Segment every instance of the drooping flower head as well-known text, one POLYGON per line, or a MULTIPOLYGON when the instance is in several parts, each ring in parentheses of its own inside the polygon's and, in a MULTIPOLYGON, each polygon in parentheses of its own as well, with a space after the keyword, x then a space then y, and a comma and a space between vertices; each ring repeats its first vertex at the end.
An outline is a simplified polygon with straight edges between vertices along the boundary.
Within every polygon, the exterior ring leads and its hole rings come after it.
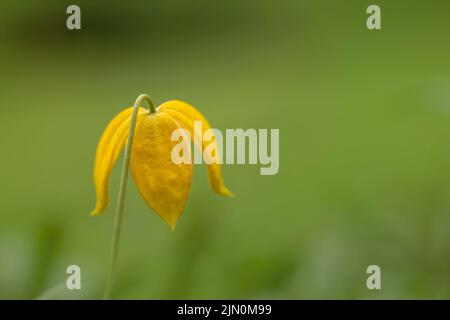
MULTIPOLYGON (((172 149, 178 142, 171 139, 174 130, 181 129, 186 130, 195 143, 203 139, 195 139, 194 122, 201 121, 203 133, 211 127, 205 117, 194 107, 182 101, 173 100, 164 103, 157 108, 154 113, 140 107, 137 114, 136 126, 131 153, 131 171, 139 193, 148 205, 173 229, 184 208, 189 193, 193 170, 193 162, 175 164, 171 158, 172 149)), ((127 140, 129 134, 133 108, 130 107, 122 111, 108 124, 98 144, 94 169, 94 181, 97 197, 96 207, 90 214, 96 216, 103 212, 109 205, 109 177, 116 161, 127 140)), ((210 185, 213 191, 221 195, 232 196, 231 192, 225 187, 221 174, 220 164, 216 162, 205 161, 208 165, 208 177, 210 185)), ((197 146, 203 151, 207 144, 203 143, 197 146)))

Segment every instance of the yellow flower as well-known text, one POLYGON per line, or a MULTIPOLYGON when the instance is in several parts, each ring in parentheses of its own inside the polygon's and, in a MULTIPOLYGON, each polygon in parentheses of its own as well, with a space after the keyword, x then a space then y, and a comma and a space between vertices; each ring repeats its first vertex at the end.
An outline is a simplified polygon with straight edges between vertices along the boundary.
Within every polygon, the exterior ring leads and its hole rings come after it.
MULTIPOLYGON (((171 158, 172 149, 178 142, 171 139, 172 132, 177 129, 186 129, 194 141, 194 121, 201 121, 203 132, 211 128, 204 116, 192 106, 184 102, 173 100, 162 104, 152 113, 143 108, 139 108, 137 115, 136 126, 131 153, 131 171, 139 193, 148 205, 173 229, 184 208, 189 192, 192 178, 193 164, 189 163, 174 164, 171 158)), ((98 144, 94 169, 94 181, 97 197, 96 207, 90 214, 95 216, 103 212, 109 206, 109 177, 116 161, 128 138, 133 108, 127 108, 118 114, 107 126, 98 144)), ((231 192, 224 186, 219 163, 208 164, 208 176, 210 185, 213 191, 221 195, 232 196, 231 192)), ((207 144, 198 147, 203 151, 207 144)))

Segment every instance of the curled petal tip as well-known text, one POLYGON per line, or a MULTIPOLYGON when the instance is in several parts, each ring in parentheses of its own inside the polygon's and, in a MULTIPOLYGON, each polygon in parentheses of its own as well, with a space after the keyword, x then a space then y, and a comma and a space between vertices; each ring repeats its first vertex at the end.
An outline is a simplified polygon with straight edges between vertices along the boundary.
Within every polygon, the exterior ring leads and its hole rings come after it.
POLYGON ((101 213, 97 210, 95 209, 91 211, 89 215, 93 217, 97 216, 101 213))
POLYGON ((218 193, 221 195, 229 197, 234 198, 234 194, 226 187, 225 186, 221 186, 218 193))
POLYGON ((94 217, 99 215, 103 213, 106 208, 107 207, 97 206, 90 212, 90 216, 94 217))
POLYGON ((177 221, 179 219, 173 218, 163 218, 163 219, 172 231, 174 231, 176 227, 177 221))

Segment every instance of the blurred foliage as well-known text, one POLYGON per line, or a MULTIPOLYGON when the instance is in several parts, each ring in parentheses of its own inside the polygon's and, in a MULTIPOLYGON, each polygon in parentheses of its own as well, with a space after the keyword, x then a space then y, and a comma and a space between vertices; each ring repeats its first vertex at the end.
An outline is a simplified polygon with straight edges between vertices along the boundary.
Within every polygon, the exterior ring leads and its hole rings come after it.
POLYGON ((92 177, 93 159, 98 138, 109 120, 143 92, 151 94, 158 103, 178 97, 197 106, 217 128, 280 128, 280 174, 260 177, 258 166, 224 166, 224 179, 236 197, 230 200, 216 196, 209 190, 204 166, 196 166, 191 197, 174 233, 143 203, 131 182, 128 193, 114 298, 128 299, 193 298, 450 298, 450 147, 450 43, 448 39, 450 3, 446 1, 376 1, 382 10, 382 31, 368 31, 365 26, 366 8, 372 2, 364 0, 342 1, 138 1, 100 3, 86 0, 76 2, 82 7, 82 31, 70 32, 65 27, 67 1, 5 1, 0 4, 0 59, 1 63, 0 126, 2 180, 0 219, 0 298, 34 298, 66 281, 66 266, 77 263, 82 269, 82 291, 58 291, 53 298, 99 298, 103 289, 109 256, 115 194, 118 188, 119 168, 114 171, 111 183, 113 206, 99 219, 87 216, 94 204, 92 177), (382 291, 366 290, 366 269, 371 263, 382 266, 382 291))

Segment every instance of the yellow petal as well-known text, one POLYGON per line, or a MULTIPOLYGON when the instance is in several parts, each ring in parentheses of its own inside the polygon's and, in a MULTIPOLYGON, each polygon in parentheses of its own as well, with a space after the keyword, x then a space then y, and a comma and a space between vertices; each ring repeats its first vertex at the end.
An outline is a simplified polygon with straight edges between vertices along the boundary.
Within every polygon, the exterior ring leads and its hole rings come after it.
POLYGON ((95 163, 94 168, 94 180, 98 173, 101 165, 105 156, 105 151, 107 147, 110 143, 112 138, 116 132, 117 128, 128 118, 130 117, 132 112, 132 108, 130 107, 120 112, 117 116, 112 119, 104 131, 100 140, 97 147, 95 163))
MULTIPOLYGON (((176 100, 172 100, 164 103, 157 108, 161 111, 168 114, 177 120, 184 129, 188 130, 192 138, 194 138, 194 121, 202 121, 202 135, 207 130, 211 128, 211 126, 203 115, 196 109, 192 106, 184 102, 176 100)), ((213 191, 221 195, 230 196, 234 196, 224 184, 221 174, 221 167, 219 163, 207 164, 208 172, 208 177, 210 185, 213 191)), ((207 145, 210 144, 215 143, 215 138, 210 141, 203 141, 203 146, 196 146, 202 150, 202 154, 207 145)), ((198 137, 193 141, 202 139, 198 137)), ((216 148, 216 157, 218 157, 217 150, 216 148)))
MULTIPOLYGON (((92 216, 98 215, 108 207, 109 203, 109 177, 113 167, 128 137, 130 126, 132 108, 127 108, 116 116, 109 124, 105 130, 101 138, 97 148, 96 157, 94 168, 94 181, 97 198, 96 207, 91 213, 92 216)), ((140 108, 138 115, 138 120, 145 113, 145 109, 140 108)))
MULTIPOLYGON (((174 230, 177 221, 184 209, 185 204, 189 194, 193 168, 193 164, 174 164, 171 158, 171 153, 174 146, 180 142, 172 141, 171 136, 173 131, 180 128, 179 123, 166 114, 157 112, 145 116, 140 120, 136 128, 131 159, 131 164, 132 174, 139 192, 148 205, 174 230)), ((190 143, 184 139, 185 143, 190 143)))

